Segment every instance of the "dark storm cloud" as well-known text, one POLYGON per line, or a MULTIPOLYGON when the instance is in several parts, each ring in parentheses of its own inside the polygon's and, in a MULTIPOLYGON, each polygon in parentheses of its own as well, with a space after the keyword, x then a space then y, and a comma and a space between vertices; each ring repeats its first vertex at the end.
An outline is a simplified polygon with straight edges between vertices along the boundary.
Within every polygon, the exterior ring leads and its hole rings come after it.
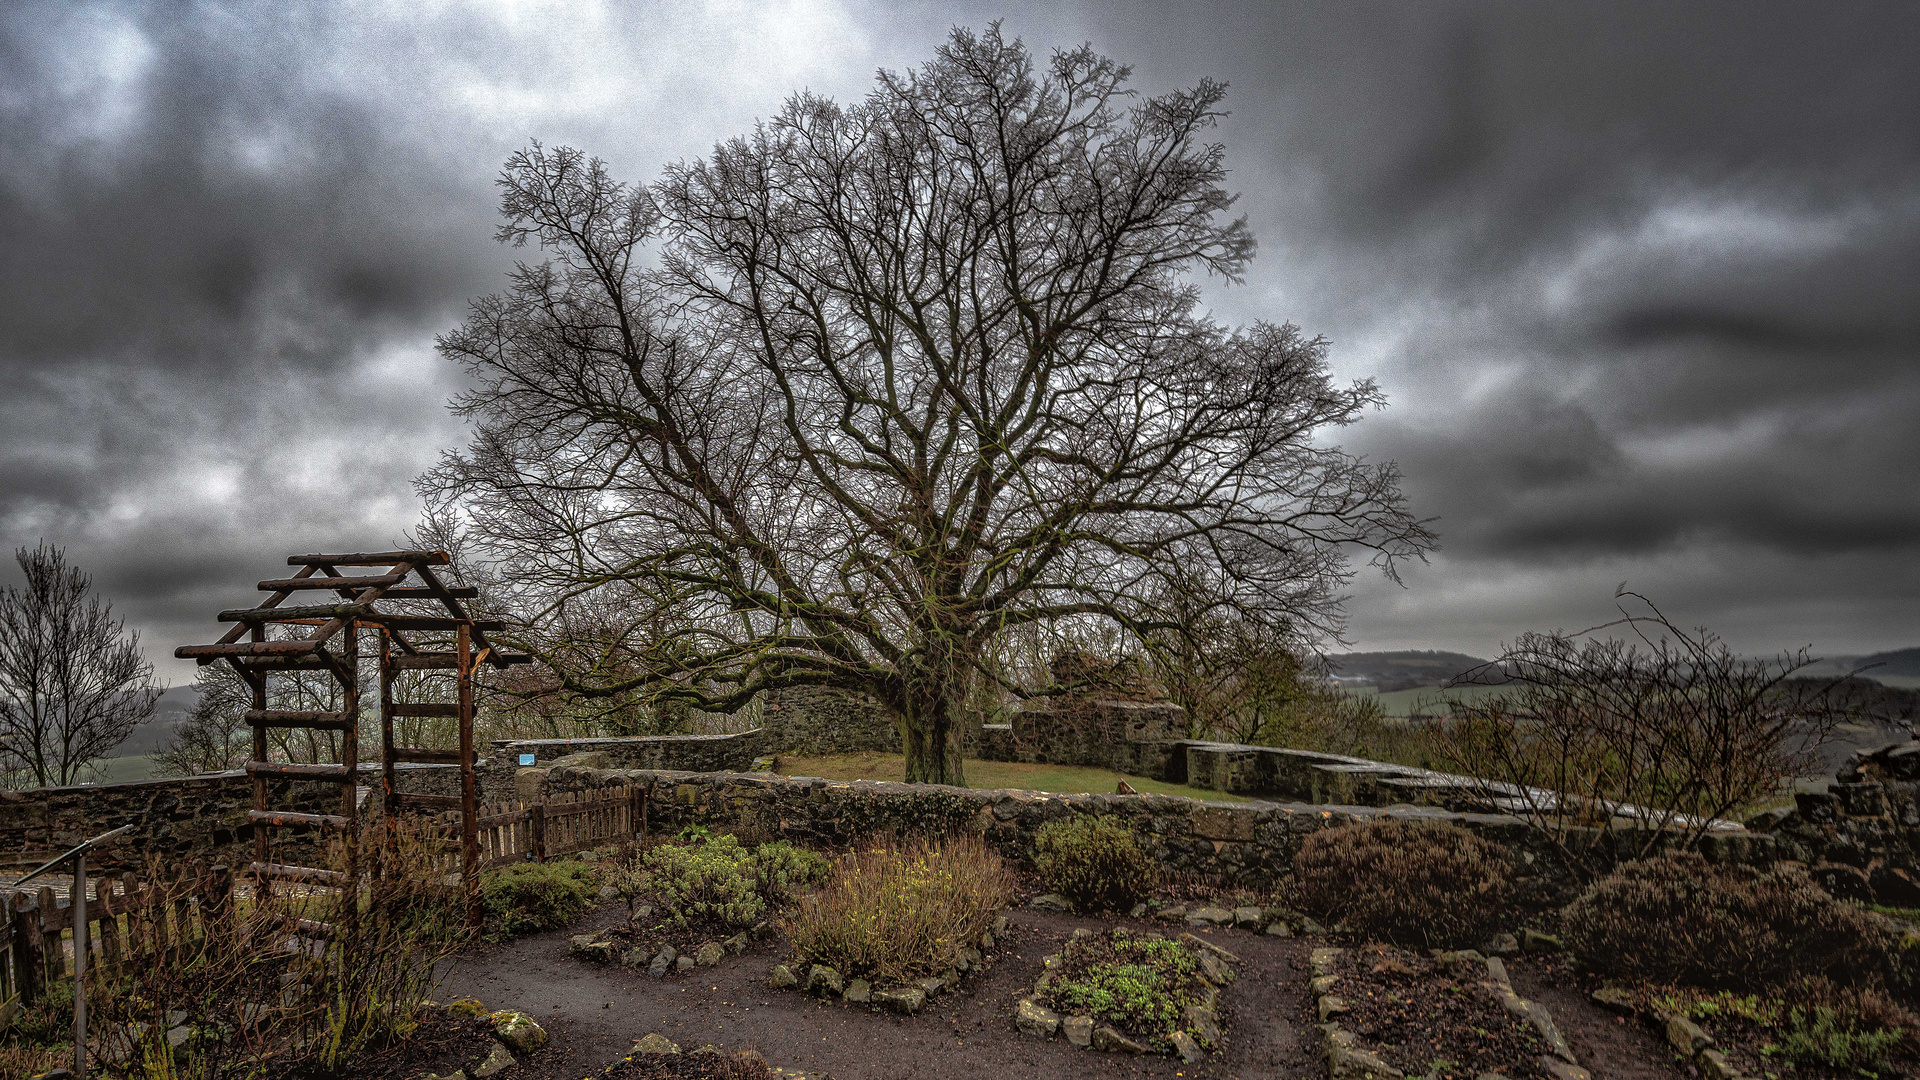
POLYGON ((1768 634, 1800 623, 1859 647, 1914 639, 1920 550, 1920 416, 1920 8, 1905 4, 1306 3, 1127 9, 1091 36, 1165 86, 1212 74, 1233 84, 1223 133, 1262 253, 1247 289, 1217 295, 1231 318, 1290 318, 1332 338, 1343 371, 1380 377, 1393 406, 1339 437, 1374 456, 1399 460, 1417 510, 1437 517, 1445 552, 1403 592, 1358 578, 1354 630, 1364 643, 1441 644, 1465 621, 1522 630, 1538 613, 1579 609, 1593 590, 1626 579, 1700 604, 1688 617, 1768 634), (1862 578, 1835 570, 1836 560, 1874 569, 1862 578), (1754 568, 1743 580, 1718 574, 1729 563, 1754 568))
POLYGON ((1331 338, 1341 373, 1379 377, 1393 407, 1338 435, 1349 447, 1400 462, 1416 511, 1436 516, 1446 549, 1403 590, 1357 578, 1354 631, 1363 643, 1479 648, 1533 625, 1584 625, 1623 579, 1687 605, 1681 617, 1733 628, 1803 626, 1862 650, 1911 643, 1920 575, 1920 391, 1920 8, 1905 4, 1303 3, 1035 5, 1029 10, 815 0, 758 4, 364 6, 16 4, 0 9, 0 497, 0 542, 61 541, 144 626, 155 652, 205 632, 210 609, 234 605, 293 548, 389 542, 417 513, 407 481, 461 434, 441 408, 457 377, 429 348, 469 297, 495 289, 511 255, 490 243, 498 162, 529 137, 583 146, 633 181, 739 131, 803 87, 845 99, 863 94, 874 66, 906 67, 930 56, 949 26, 1001 18, 1038 51, 1090 40, 1154 92, 1216 76, 1233 84, 1221 136, 1262 251, 1245 286, 1208 292, 1226 319, 1287 319, 1331 338))

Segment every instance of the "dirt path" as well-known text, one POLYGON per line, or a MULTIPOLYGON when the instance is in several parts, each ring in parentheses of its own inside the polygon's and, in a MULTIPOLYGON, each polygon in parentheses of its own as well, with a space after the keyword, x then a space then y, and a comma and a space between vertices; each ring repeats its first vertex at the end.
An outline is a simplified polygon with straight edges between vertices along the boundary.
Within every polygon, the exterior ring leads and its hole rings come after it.
POLYGON ((492 1008, 517 1008, 552 1026, 555 1045, 517 1068, 512 1080, 575 1080, 596 1075, 646 1033, 657 1030, 688 1049, 708 1043, 727 1049, 756 1048, 777 1066, 830 1074, 836 1080, 915 1080, 1144 1077, 1300 1080, 1320 1073, 1303 973, 1307 943, 1224 929, 1207 933, 1243 958, 1236 981, 1222 995, 1230 1026, 1222 1054, 1196 1067, 1168 1058, 1130 1058, 1076 1049, 1062 1040, 1043 1041, 1014 1030, 1012 1004, 1039 974, 1041 957, 1059 950, 1072 928, 1146 924, 1129 920, 1091 919, 1022 910, 1011 912, 1014 929, 995 964, 957 993, 937 997, 920 1016, 902 1017, 765 987, 768 970, 785 956, 784 942, 770 942, 693 975, 654 979, 639 971, 586 964, 566 957, 568 935, 616 922, 624 912, 603 907, 567 931, 530 936, 462 958, 443 986, 443 997, 473 996, 492 1008))

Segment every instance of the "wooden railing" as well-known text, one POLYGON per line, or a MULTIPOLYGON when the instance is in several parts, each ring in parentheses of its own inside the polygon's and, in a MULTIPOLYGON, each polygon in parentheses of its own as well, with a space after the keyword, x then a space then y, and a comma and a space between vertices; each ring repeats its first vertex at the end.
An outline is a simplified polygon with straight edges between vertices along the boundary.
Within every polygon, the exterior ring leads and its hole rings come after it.
MULTIPOLYGON (((89 927, 89 971, 121 971, 125 965, 174 956, 204 932, 206 921, 232 918, 234 907, 234 874, 225 866, 195 863, 185 867, 176 880, 139 879, 135 874, 90 878, 86 910, 89 927)), ((600 791, 556 794, 539 803, 508 803, 482 807, 478 818, 482 868, 490 868, 557 857, 633 838, 645 830, 647 788, 619 787, 600 791)), ((72 919, 70 900, 46 888, 0 892, 0 1007, 17 994, 22 1004, 38 1000, 50 985, 69 977, 72 919)), ((460 816, 444 815, 456 848, 445 855, 442 870, 457 874, 461 865, 457 847, 460 816)))
MULTIPOLYGON (((173 882, 140 879, 130 873, 116 877, 92 877, 88 883, 87 913, 90 971, 117 972, 129 965, 169 960, 205 931, 205 923, 233 917, 233 882, 228 867, 193 864, 173 882)), ((71 940, 62 941, 73 928, 71 901, 44 887, 37 891, 15 890, 0 893, 4 903, 4 959, 0 961, 0 1003, 17 996, 22 1003, 31 1003, 45 994, 47 987, 69 976, 71 940)))
POLYGON ((478 821, 482 869, 529 861, 540 861, 634 837, 645 830, 647 789, 629 786, 588 792, 556 793, 540 803, 506 803, 482 807, 478 821))

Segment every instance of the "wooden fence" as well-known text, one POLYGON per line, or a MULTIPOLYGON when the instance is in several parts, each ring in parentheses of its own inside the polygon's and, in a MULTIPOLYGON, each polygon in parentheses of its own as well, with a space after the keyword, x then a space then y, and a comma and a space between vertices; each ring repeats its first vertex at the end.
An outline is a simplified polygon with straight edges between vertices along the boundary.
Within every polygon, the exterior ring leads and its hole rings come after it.
MULTIPOLYGON (((230 919, 234 910, 233 875, 227 867, 194 863, 171 882, 140 879, 130 873, 114 877, 90 877, 88 884, 89 969, 110 972, 132 963, 162 961, 201 935, 206 921, 230 919)), ((481 808, 479 821, 482 869, 541 860, 634 838, 645 829, 647 790, 640 787, 623 787, 594 792, 556 794, 540 804, 507 803, 481 808)), ((36 1001, 50 985, 70 976, 71 941, 62 939, 73 927, 70 900, 44 888, 0 891, 0 1006, 17 994, 22 1003, 36 1001)), ((443 869, 456 875, 460 868, 456 841, 443 869)), ((449 815, 452 836, 458 837, 459 815, 449 815)))
POLYGON ((647 788, 628 786, 588 792, 554 794, 540 804, 508 803, 482 807, 478 821, 482 869, 528 861, 539 861, 636 837, 645 831, 647 788))
MULTIPOLYGON (((88 877, 89 971, 115 972, 134 964, 165 962, 203 933, 205 922, 229 919, 233 912, 233 881, 227 867, 193 864, 173 882, 137 879, 135 875, 88 877)), ((0 959, 0 1003, 17 995, 23 1004, 39 999, 50 985, 69 977, 71 948, 72 912, 70 900, 43 886, 36 892, 22 889, 0 894, 4 901, 4 957, 0 959)))

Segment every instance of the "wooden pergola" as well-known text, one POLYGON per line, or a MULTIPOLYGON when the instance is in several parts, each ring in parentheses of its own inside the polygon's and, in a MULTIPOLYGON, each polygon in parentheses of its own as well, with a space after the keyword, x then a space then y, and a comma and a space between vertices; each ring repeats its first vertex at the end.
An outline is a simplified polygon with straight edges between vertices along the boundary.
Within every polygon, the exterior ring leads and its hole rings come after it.
MULTIPOLYGON (((473 728, 473 672, 486 663, 501 669, 532 658, 498 649, 485 636, 502 628, 500 622, 473 618, 462 601, 477 598, 477 589, 447 585, 433 568, 449 565, 449 555, 435 550, 291 555, 287 564, 300 569, 290 577, 260 581, 257 588, 271 594, 256 607, 221 611, 218 620, 235 624, 216 644, 181 646, 174 655, 203 665, 225 661, 252 690, 252 706, 243 717, 252 730, 252 752, 245 768, 252 780, 255 859, 248 868, 258 894, 268 896, 276 880, 350 891, 358 877, 362 825, 358 805, 361 630, 378 635, 383 811, 390 826, 405 809, 461 812, 462 884, 469 920, 478 920, 477 778, 473 728), (345 842, 346 862, 342 871, 272 862, 269 829, 304 826, 339 833, 345 842), (341 707, 337 712, 269 709, 268 678, 288 672, 323 672, 339 682, 341 707), (276 762, 269 759, 268 729, 306 729, 340 733, 338 762, 311 764, 276 762), (342 788, 339 814, 274 809, 269 804, 270 780, 336 783, 342 788), (403 763, 458 764, 460 772, 459 796, 406 793, 398 790, 397 766, 403 763), (455 702, 403 702, 394 700, 400 673, 410 671, 452 671, 455 675, 455 702), (456 719, 457 749, 397 745, 393 721, 410 717, 456 719), (282 606, 300 592, 332 593, 334 602, 282 606), (285 636, 269 636, 269 626, 289 627, 285 636)), ((303 934, 329 935, 331 926, 303 920, 297 928, 303 934)))

